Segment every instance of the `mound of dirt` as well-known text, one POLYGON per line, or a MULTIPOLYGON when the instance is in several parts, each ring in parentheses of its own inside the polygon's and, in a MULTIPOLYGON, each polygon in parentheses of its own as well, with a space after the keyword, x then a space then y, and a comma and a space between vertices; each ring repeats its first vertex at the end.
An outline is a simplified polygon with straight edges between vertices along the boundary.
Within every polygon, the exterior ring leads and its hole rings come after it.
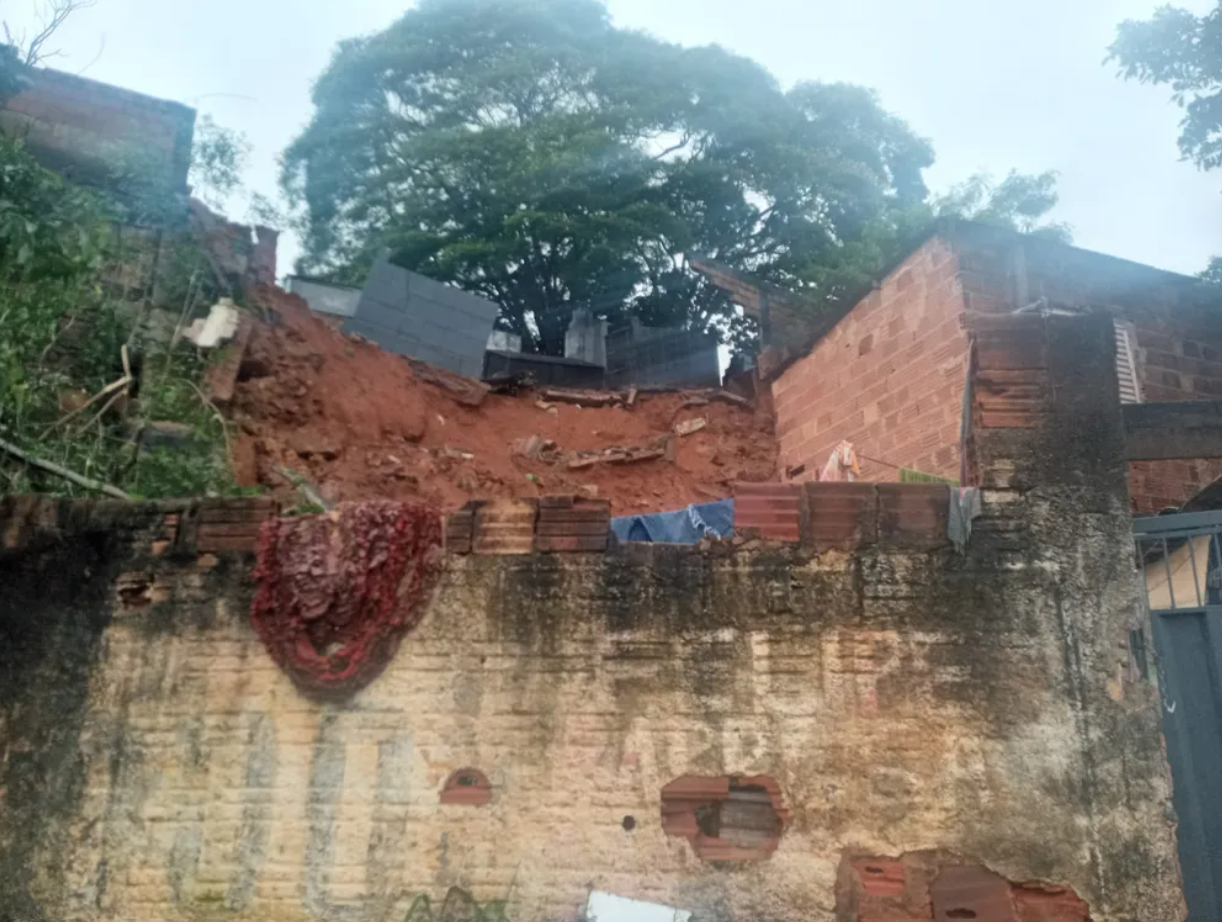
POLYGON ((477 406, 466 406, 446 389, 420 379, 406 359, 339 332, 311 313, 299 297, 276 291, 261 298, 278 322, 256 325, 241 367, 231 410, 241 432, 234 444, 235 467, 242 485, 267 487, 290 503, 300 497, 291 480, 306 477, 329 502, 375 498, 422 499, 450 511, 472 498, 527 497, 553 493, 583 493, 610 500, 615 515, 667 510, 730 496, 732 482, 773 480, 777 455, 772 419, 745 408, 680 393, 639 395, 633 405, 594 408, 542 401, 540 393, 527 390, 512 396, 490 394, 477 406), (629 460, 608 450, 620 447, 636 450, 630 457, 659 455, 648 460, 629 460))

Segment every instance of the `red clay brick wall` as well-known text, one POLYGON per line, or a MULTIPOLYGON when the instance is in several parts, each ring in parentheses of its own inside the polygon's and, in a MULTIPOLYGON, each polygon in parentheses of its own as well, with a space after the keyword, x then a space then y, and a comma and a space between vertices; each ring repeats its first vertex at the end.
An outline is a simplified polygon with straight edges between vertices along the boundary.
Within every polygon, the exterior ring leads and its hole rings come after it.
MULTIPOLYGON (((1044 298, 1054 305, 1107 310, 1136 325, 1135 360, 1145 402, 1222 399, 1222 317, 1193 303, 1189 281, 1147 267, 1069 247, 1018 238, 1011 234, 970 226, 953 236, 968 310, 985 313, 1009 311, 1044 298)), ((1181 505, 1222 474, 1222 459, 1138 462, 1131 465, 1130 491, 1133 512, 1149 514, 1181 505)))
POLYGON ((864 480, 896 481, 901 466, 940 476, 959 477, 959 440, 968 343, 960 322, 965 306, 955 254, 944 240, 935 237, 909 258, 832 330, 811 353, 791 366, 773 384, 782 473, 806 465, 793 479, 807 481, 815 479, 839 441, 847 439, 856 446, 864 480))
POLYGON ((175 188, 186 189, 196 111, 187 107, 81 77, 52 70, 35 71, 30 88, 10 101, 0 117, 0 125, 21 137, 54 168, 79 174, 78 178, 104 180, 108 170, 119 166, 124 157, 137 156, 141 168, 163 170, 166 178, 175 188))
MULTIPOLYGON (((1209 336, 1207 332, 1170 322, 1154 324, 1148 321, 1137 327, 1136 358, 1143 399, 1149 402, 1222 399, 1222 342, 1209 336), (1212 338, 1213 345, 1198 340, 1212 338)), ((1137 513, 1154 514, 1168 508, 1179 507, 1207 485, 1222 475, 1222 459, 1202 459, 1143 462, 1135 462, 1130 465, 1130 489, 1132 508, 1137 513)))

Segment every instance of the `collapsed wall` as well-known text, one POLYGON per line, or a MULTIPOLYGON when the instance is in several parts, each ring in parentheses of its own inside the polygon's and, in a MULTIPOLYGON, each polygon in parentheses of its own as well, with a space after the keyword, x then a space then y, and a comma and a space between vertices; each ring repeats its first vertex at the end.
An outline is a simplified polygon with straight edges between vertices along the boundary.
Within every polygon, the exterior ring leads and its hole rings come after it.
POLYGON ((1043 382, 1003 429, 976 426, 970 445, 985 504, 965 553, 956 552, 926 518, 929 485, 895 485, 899 499, 886 508, 809 489, 820 528, 805 517, 795 532, 815 542, 727 544, 701 548, 629 545, 599 553, 555 542, 540 514, 451 522, 467 543, 446 556, 438 586, 382 673, 348 699, 325 702, 303 692, 268 653, 250 621, 259 535, 272 510, 266 500, 128 506, 11 499, 0 504, 0 743, 5 797, 0 809, 0 918, 28 920, 400 920, 420 897, 462 886, 480 901, 508 900, 508 918, 529 922, 576 918, 592 889, 670 904, 709 919, 841 920, 954 918, 1168 922, 1183 915, 1155 688, 1133 672, 1125 644, 1142 619, 1133 569, 1122 438, 1116 401, 1109 329, 1093 321, 1040 320, 1039 325, 977 332, 978 400, 1000 400, 995 383, 1016 369, 1043 382))

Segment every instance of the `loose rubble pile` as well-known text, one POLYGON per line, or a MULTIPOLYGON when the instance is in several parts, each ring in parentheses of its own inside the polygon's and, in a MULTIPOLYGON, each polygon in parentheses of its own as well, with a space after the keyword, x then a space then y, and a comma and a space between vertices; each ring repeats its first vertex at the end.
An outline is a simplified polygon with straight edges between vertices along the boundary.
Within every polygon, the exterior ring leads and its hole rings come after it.
POLYGON ((469 498, 523 497, 567 493, 607 499, 616 515, 672 509, 729 496, 733 482, 775 479, 776 449, 772 421, 739 396, 723 391, 651 391, 644 388, 612 393, 531 388, 527 382, 485 384, 383 351, 358 337, 344 336, 310 313, 302 300, 270 287, 259 291, 265 321, 255 324, 239 366, 228 410, 239 430, 232 449, 240 483, 266 487, 292 505, 303 500, 326 504, 373 498, 420 499, 447 510, 460 508, 469 498))

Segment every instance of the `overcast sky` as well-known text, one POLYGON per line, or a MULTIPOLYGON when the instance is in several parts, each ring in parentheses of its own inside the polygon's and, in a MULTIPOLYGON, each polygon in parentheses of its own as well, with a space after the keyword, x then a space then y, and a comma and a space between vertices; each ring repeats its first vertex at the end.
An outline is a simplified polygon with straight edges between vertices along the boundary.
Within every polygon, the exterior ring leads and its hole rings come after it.
MULTIPOLYGON (((1165 90, 1120 81, 1103 61, 1115 27, 1123 18, 1147 18, 1161 0, 1036 0, 1002 4, 992 0, 608 0, 615 22, 685 44, 717 43, 764 63, 785 86, 801 80, 849 81, 877 88, 885 105, 933 142, 938 157, 928 181, 938 191, 978 171, 1060 171, 1061 203, 1055 217, 1072 224, 1079 245, 1186 273, 1200 270, 1212 254, 1222 255, 1222 171, 1206 174, 1179 160, 1176 142, 1179 113, 1165 90)), ((50 65, 193 106, 247 135, 254 147, 248 185, 265 194, 276 193, 277 156, 311 116, 310 89, 339 39, 381 29, 412 5, 402 0, 99 0, 65 26, 56 44, 65 54, 50 65)), ((38 0, 3 0, 0 12, 16 28, 27 25, 38 0)), ((1197 13, 1213 7, 1212 0, 1181 0, 1197 13)))

